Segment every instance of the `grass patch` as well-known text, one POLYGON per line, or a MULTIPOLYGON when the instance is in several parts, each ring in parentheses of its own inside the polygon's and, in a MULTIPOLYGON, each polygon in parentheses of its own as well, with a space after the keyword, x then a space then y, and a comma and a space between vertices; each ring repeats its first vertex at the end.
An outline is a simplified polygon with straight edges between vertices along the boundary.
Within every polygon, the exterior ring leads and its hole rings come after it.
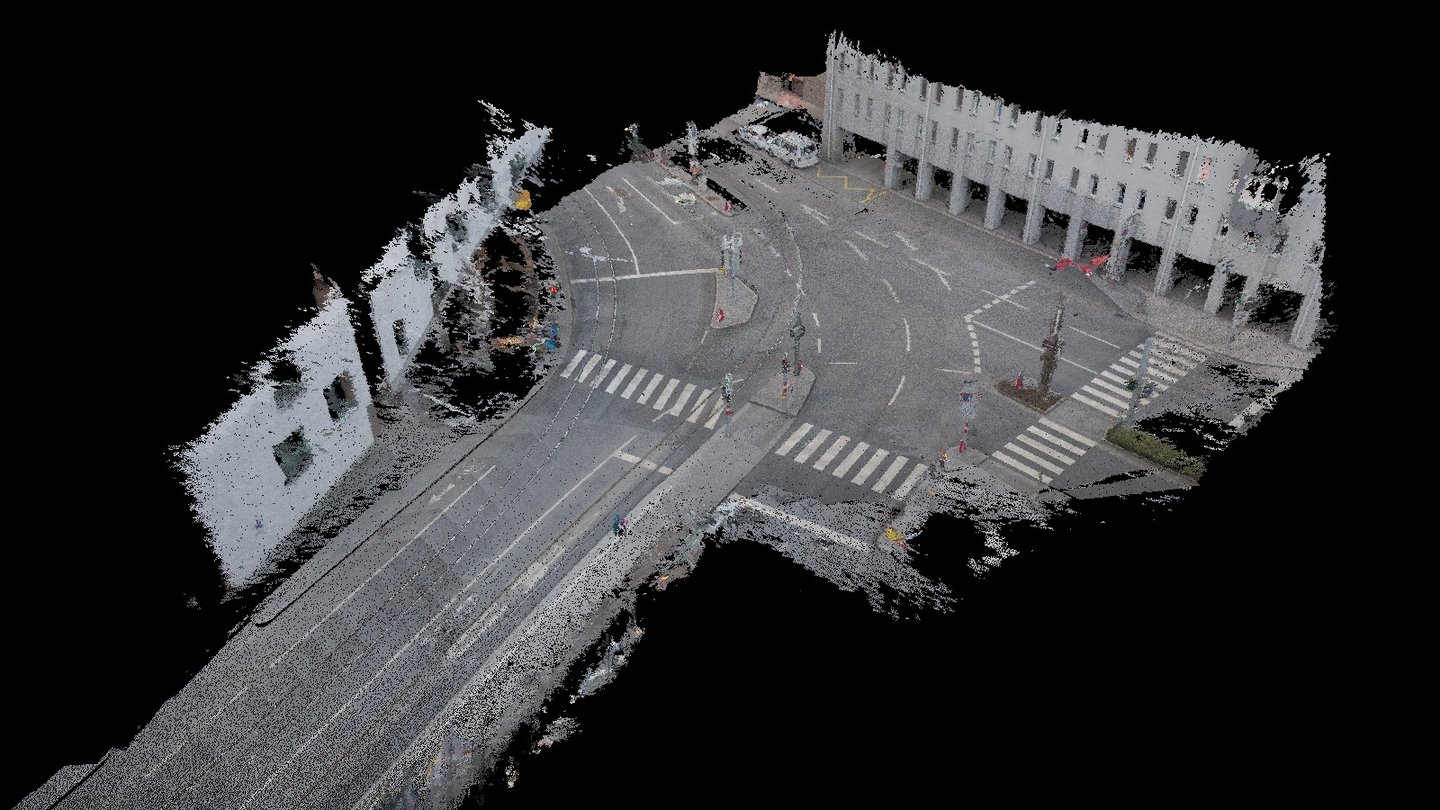
POLYGON ((1106 438, 1113 443, 1134 453, 1197 481, 1204 475, 1206 464, 1203 459, 1191 456, 1177 449, 1173 445, 1154 435, 1125 425, 1116 425, 1107 432, 1106 438))

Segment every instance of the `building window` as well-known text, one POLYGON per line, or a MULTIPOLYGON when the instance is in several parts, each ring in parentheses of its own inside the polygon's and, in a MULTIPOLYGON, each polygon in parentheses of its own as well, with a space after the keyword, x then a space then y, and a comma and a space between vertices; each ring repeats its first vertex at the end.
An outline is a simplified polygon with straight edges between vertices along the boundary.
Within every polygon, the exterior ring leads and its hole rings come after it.
POLYGON ((1117 197, 1115 201, 1117 205, 1123 205, 1126 191, 1126 186, 1123 182, 1118 185, 1117 197))
POLYGON ((1061 121, 1057 120, 1055 130, 1052 139, 1059 142, 1063 125, 1061 121))
POLYGON ((1037 113, 1035 117, 1034 129, 1033 131, 1035 136, 1039 136, 1042 134, 1043 122, 1043 117, 1041 114, 1037 113))
POLYGON ((1143 210, 1146 202, 1146 191, 1142 189, 1138 192, 1137 203, 1137 210, 1143 210))
POLYGON ((1190 156, 1190 151, 1182 150, 1179 154, 1179 156, 1174 173, 1175 177, 1184 177, 1186 173, 1190 156))
POLYGON ((1167 198, 1167 201, 1164 212, 1164 220, 1167 221, 1173 220, 1177 212, 1178 204, 1176 200, 1167 198))
POLYGON ((873 98, 867 97, 866 101, 865 116, 867 121, 873 120, 873 98))
POLYGON ((1006 145, 1004 152, 1004 165, 1008 167, 1011 165, 1013 156, 1013 147, 1006 145))
POLYGON ((854 115, 858 117, 860 113, 861 103, 861 95, 857 92, 854 96, 855 102, 854 115))
POLYGON ((276 405, 282 409, 287 408, 295 402, 304 391, 303 377, 300 369, 288 352, 282 352, 271 364, 266 377, 273 387, 276 405))
POLYGON ((963 88, 956 88, 954 109, 958 111, 962 108, 962 104, 964 96, 964 92, 963 88))
POLYGON ((988 159, 991 164, 996 160, 997 147, 997 141, 993 140, 989 140, 989 154, 988 159))
POLYGON ((1083 147, 1088 144, 1089 128, 1082 128, 1082 130, 1079 142, 1079 147, 1083 147))
POLYGON ((952 128, 952 140, 950 146, 950 151, 953 155, 958 149, 959 139, 959 132, 958 128, 952 128))
POLYGON ((1107 147, 1108 141, 1108 133, 1103 133, 1098 136, 1097 145, 1097 152, 1103 153, 1107 147))
POLYGON ((1004 104, 1003 100, 997 99, 995 105, 993 121, 998 122, 1001 120, 1004 104))
POLYGON ((937 141, 938 135, 938 121, 931 123, 930 142, 933 146, 937 141))
POLYGON ((1222 238, 1228 236, 1229 224, 1227 215, 1221 215, 1219 222, 1218 236, 1222 238))
POLYGON ((974 115, 978 114, 978 110, 981 100, 979 94, 972 94, 970 114, 974 115))
POLYGON ((284 476, 286 486, 300 476, 313 460, 313 451, 304 436, 303 427, 296 430, 284 440, 272 447, 274 457, 284 476))
POLYGON ((1138 138, 1129 138, 1126 142, 1125 156, 1124 161, 1128 162, 1132 161, 1136 151, 1138 143, 1138 138))
POLYGON ((1047 160, 1044 178, 1046 181, 1053 180, 1053 173, 1055 165, 1055 161, 1053 160, 1047 160))
POLYGON ((1199 208, 1195 206, 1191 206, 1189 210, 1188 221, 1188 225, 1193 226, 1195 225, 1198 219, 1199 212, 1199 208))
POLYGON ((975 148, 975 142, 974 133, 966 133, 966 152, 973 155, 975 148))
POLYGON ((1287 234, 1282 232, 1276 235, 1274 239, 1274 245, 1272 251, 1273 255, 1278 255, 1282 253, 1287 240, 1287 234))
POLYGON ((1072 168, 1072 172, 1070 180, 1070 188, 1073 189, 1077 188, 1080 176, 1080 170, 1077 168, 1072 168))
POLYGON ((340 374, 325 390, 324 394, 330 417, 334 420, 338 420, 358 402, 354 392, 352 380, 348 372, 340 374))
POLYGON ((1011 128, 1017 126, 1020 114, 1018 106, 1012 106, 1011 113, 1010 124, 1011 128))
POLYGON ((1038 156, 1034 153, 1029 155, 1028 169, 1027 173, 1029 177, 1035 177, 1038 166, 1038 156))
POLYGON ((1153 168, 1158 152, 1158 143, 1152 142, 1148 145, 1145 166, 1148 168, 1153 168))
POLYGON ((923 130, 924 120, 923 116, 917 114, 915 118, 915 137, 917 140, 923 137, 923 130))
POLYGON ((1202 161, 1198 177, 1198 182, 1202 184, 1207 183, 1210 177, 1213 163, 1212 157, 1205 157, 1202 161))
POLYGON ((1098 194, 1100 179, 1097 174, 1092 174, 1090 180, 1090 195, 1094 196, 1098 194))
POLYGON ((885 108, 884 121, 884 125, 888 128, 891 122, 892 112, 892 108, 890 104, 886 104, 885 108))

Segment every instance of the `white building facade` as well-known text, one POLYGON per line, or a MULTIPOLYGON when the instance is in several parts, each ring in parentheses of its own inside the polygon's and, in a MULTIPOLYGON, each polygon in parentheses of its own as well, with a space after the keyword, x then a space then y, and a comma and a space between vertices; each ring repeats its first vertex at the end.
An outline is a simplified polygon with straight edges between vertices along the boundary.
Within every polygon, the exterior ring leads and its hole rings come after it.
POLYGON ((902 65, 862 52, 838 35, 828 43, 822 154, 828 162, 843 163, 846 143, 858 135, 882 146, 885 153, 884 187, 896 189, 908 158, 916 161, 914 196, 925 201, 936 195, 935 171, 949 172, 948 211, 958 215, 971 205, 971 182, 985 186, 983 224, 997 229, 1008 207, 1024 206, 1022 241, 1035 244, 1047 212, 1069 218, 1061 257, 1076 259, 1086 227, 1097 226, 1115 232, 1110 262, 1124 261, 1134 240, 1158 247, 1160 260, 1153 291, 1162 296, 1175 285, 1175 261, 1182 256, 1211 269, 1204 310, 1214 315, 1234 277, 1242 277, 1244 300, 1253 300, 1262 285, 1296 294, 1300 299, 1289 342, 1299 348, 1309 347, 1318 324, 1323 254, 1324 162, 1315 158, 1301 165, 1306 179, 1296 201, 1283 213, 1275 203, 1288 188, 1248 149, 1236 144, 1064 118, 1024 109, 1008 100, 906 74, 902 65))

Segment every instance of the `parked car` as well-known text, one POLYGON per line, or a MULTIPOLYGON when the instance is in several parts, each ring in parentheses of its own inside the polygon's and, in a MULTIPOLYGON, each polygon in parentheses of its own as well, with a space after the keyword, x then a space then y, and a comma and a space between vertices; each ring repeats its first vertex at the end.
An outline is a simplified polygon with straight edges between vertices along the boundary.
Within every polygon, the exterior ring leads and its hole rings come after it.
POLYGON ((819 162, 817 146, 813 140, 806 136, 791 132, 787 132, 771 137, 767 148, 770 153, 797 168, 807 168, 815 165, 819 162))
POLYGON ((760 125, 747 125, 735 131, 740 140, 764 151, 769 151, 770 143, 774 136, 767 127, 760 125))

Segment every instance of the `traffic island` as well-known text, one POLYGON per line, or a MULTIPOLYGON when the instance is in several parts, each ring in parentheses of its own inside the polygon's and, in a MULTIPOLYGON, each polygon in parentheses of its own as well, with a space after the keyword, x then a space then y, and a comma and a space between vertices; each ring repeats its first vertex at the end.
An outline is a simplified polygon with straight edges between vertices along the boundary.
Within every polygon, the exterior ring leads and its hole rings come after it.
POLYGON ((715 304, 712 314, 710 326, 717 329, 740 325, 748 322, 752 315, 758 300, 758 294, 748 283, 738 277, 732 272, 726 272, 723 268, 715 273, 715 304))
POLYGON ((994 384, 996 391, 1027 407, 1040 412, 1045 413, 1065 399, 1065 397, 1050 390, 1043 391, 1038 388, 1024 385, 1022 378, 1010 379, 1001 379, 995 380, 994 384), (1020 385, 1016 385, 1017 379, 1019 379, 1020 385))
POLYGON ((809 368, 802 368, 798 376, 784 372, 777 372, 771 375, 753 396, 750 401, 754 403, 789 416, 797 415, 814 383, 815 375, 809 368))

